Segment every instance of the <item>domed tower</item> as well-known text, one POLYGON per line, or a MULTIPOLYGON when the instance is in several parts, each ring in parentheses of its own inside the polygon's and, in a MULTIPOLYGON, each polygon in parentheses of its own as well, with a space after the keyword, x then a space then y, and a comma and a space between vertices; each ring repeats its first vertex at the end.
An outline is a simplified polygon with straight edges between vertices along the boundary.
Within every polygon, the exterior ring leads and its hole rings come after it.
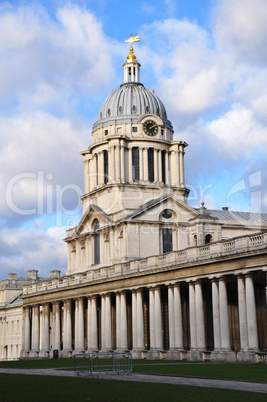
MULTIPOLYGON (((90 266, 102 264, 106 265, 157 254, 179 248, 187 234, 182 233, 178 235, 178 227, 184 228, 183 222, 190 208, 187 204, 188 190, 185 186, 184 175, 184 148, 188 145, 182 141, 173 141, 173 127, 167 116, 165 107, 153 90, 147 89, 140 82, 140 66, 133 51, 132 42, 138 41, 140 37, 132 37, 128 40, 131 44, 129 54, 123 66, 124 74, 124 82, 119 88, 112 91, 102 104, 92 131, 93 143, 86 151, 81 152, 84 158, 85 180, 84 193, 81 198, 83 205, 83 217, 78 226, 68 231, 67 239, 69 256, 68 273, 84 271, 90 266), (186 214, 180 217, 177 208, 178 203, 186 214), (164 232, 167 236, 164 244, 164 232)), ((190 218, 196 213, 192 209, 190 218)))
POLYGON ((182 141, 173 141, 173 128, 171 123, 168 119, 165 107, 153 90, 147 89, 140 82, 140 66, 133 51, 132 42, 139 41, 138 37, 128 39, 131 43, 129 54, 123 66, 124 74, 124 83, 117 89, 113 90, 101 105, 98 116, 92 130, 93 144, 85 151, 81 153, 84 157, 85 173, 85 186, 82 200, 85 211, 92 202, 105 210, 107 214, 113 214, 130 211, 147 201, 166 193, 174 192, 176 197, 186 202, 188 191, 185 186, 184 173, 184 148, 188 145, 182 141))

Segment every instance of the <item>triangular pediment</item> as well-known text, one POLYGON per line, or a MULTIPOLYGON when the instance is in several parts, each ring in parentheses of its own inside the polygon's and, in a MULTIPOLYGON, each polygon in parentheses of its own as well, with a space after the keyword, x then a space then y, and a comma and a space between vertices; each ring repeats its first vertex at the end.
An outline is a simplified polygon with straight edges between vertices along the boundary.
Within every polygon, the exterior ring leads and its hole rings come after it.
POLYGON ((193 218, 197 216, 197 211, 193 208, 181 200, 176 198, 171 195, 166 195, 156 199, 152 200, 142 205, 135 211, 125 217, 124 216, 124 220, 141 221, 158 221, 161 215, 162 211, 166 209, 171 210, 173 214, 173 218, 178 221, 183 222, 188 222, 188 220, 193 218))
POLYGON ((102 209, 97 206, 93 204, 88 207, 88 208, 83 215, 83 216, 79 223, 72 234, 72 238, 74 238, 83 234, 92 232, 92 224, 95 219, 98 219, 100 226, 103 226, 112 224, 113 222, 105 213, 102 209))

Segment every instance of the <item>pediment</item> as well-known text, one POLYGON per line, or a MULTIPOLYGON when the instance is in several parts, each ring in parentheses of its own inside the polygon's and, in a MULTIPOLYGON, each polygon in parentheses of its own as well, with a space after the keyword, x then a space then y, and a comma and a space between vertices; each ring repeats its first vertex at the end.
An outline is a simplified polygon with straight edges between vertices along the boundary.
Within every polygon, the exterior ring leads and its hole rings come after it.
POLYGON ((105 214, 105 213, 102 209, 97 206, 93 204, 88 207, 88 208, 83 215, 83 216, 76 228, 72 236, 73 238, 79 236, 83 234, 92 232, 92 225, 95 219, 99 220, 100 227, 103 226, 109 225, 114 222, 105 214))
POLYGON ((172 218, 170 219, 180 222, 187 222, 191 219, 197 216, 197 211, 193 208, 179 199, 175 199, 172 195, 168 195, 159 198, 155 200, 152 200, 144 204, 140 207, 134 212, 124 218, 125 220, 140 221, 153 221, 166 220, 165 218, 161 219, 163 210, 168 210, 172 211, 172 218))

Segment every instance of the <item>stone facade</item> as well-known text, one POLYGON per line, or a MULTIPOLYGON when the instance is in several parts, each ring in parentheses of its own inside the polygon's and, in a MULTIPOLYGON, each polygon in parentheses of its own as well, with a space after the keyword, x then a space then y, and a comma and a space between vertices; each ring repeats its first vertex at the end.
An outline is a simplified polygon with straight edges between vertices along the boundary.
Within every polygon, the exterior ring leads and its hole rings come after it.
POLYGON ((266 322, 267 214, 262 215, 228 211, 207 210, 203 203, 198 210, 186 204, 189 191, 185 186, 184 154, 187 144, 183 141, 173 141, 173 124, 168 120, 164 105, 152 90, 148 90, 139 82, 140 68, 131 46, 124 68, 124 83, 104 100, 92 132, 93 144, 81 153, 84 159, 84 172, 83 217, 77 226, 67 232, 68 264, 67 274, 61 277, 59 271, 52 271, 50 279, 40 280, 23 288, 23 324, 21 358, 69 357, 76 353, 96 351, 130 351, 135 358, 163 358, 204 361, 209 360, 266 362, 267 341, 266 322))

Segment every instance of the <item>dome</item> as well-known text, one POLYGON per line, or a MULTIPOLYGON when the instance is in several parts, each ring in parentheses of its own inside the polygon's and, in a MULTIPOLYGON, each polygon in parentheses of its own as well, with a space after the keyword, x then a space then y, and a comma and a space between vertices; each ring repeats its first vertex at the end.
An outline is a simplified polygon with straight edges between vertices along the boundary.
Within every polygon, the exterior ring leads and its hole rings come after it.
POLYGON ((129 123, 136 123, 140 118, 142 116, 146 114, 154 114, 159 116, 168 127, 171 124, 168 122, 165 108, 162 102, 155 94, 153 90, 147 89, 140 83, 124 83, 118 89, 112 90, 109 96, 105 99, 100 108, 98 116, 98 120, 94 125, 93 130, 105 126, 112 124, 129 123))

